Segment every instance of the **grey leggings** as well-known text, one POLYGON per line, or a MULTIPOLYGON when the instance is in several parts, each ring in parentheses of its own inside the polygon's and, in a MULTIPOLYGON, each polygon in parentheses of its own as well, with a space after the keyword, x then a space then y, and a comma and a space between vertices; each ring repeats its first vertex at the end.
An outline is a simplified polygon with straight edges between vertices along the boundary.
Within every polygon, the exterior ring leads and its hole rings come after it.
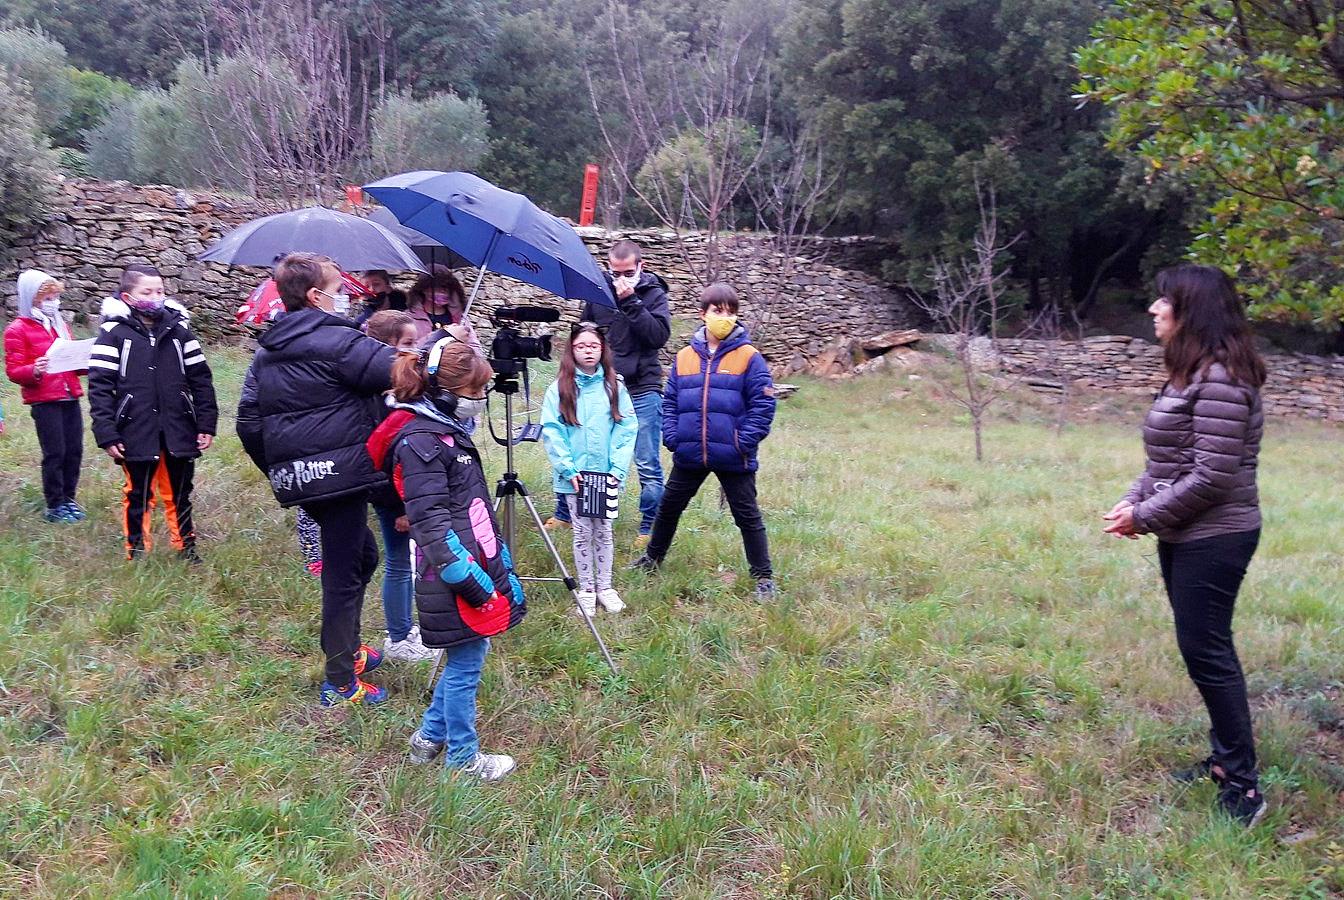
POLYGON ((573 530, 573 543, 575 563, 580 590, 598 592, 611 588, 614 553, 613 520, 584 517, 577 514, 577 495, 567 493, 565 497, 570 513, 573 530))

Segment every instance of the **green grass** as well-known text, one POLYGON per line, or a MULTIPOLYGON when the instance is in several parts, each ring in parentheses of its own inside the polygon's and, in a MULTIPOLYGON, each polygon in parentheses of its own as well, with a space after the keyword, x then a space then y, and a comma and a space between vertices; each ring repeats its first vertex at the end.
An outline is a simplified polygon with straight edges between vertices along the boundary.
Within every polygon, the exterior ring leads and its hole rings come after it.
MULTIPOLYGON (((1133 404, 1054 435, 1050 410, 1017 397, 988 428, 986 464, 972 462, 969 431, 922 382, 895 377, 840 384, 809 382, 782 406, 759 481, 784 597, 770 607, 754 604, 733 523, 709 489, 694 503, 661 576, 620 578, 630 613, 599 620, 622 668, 613 677, 562 597, 535 587, 528 620, 492 651, 481 694, 480 728, 486 747, 516 754, 521 770, 499 787, 464 783, 404 763, 404 742, 423 709, 424 669, 384 667, 393 700, 382 709, 325 712, 316 708, 318 588, 302 571, 290 524, 224 424, 225 436, 198 469, 197 519, 207 566, 190 572, 162 552, 134 570, 121 560, 114 516, 119 481, 110 463, 90 449, 82 498, 94 514, 86 524, 57 528, 40 522, 35 435, 11 385, 0 392, 11 418, 0 449, 0 761, 0 894, 57 897, 301 896, 737 898, 922 897, 1324 897, 1344 891, 1344 709, 1344 603, 1340 589, 1344 510, 1339 430, 1272 422, 1262 463, 1266 533, 1240 602, 1237 640, 1250 677, 1263 770, 1273 812, 1250 834, 1211 813, 1212 786, 1177 787, 1162 771, 1202 754, 1205 716, 1177 656, 1152 544, 1103 539, 1099 520, 1141 464, 1133 404)), ((224 409, 233 409, 245 355, 214 353, 224 409)), ((533 446, 520 453, 523 476, 547 498, 543 454, 533 446)), ((377 635, 382 613, 372 590, 365 611, 365 637, 377 635)), ((535 572, 543 560, 530 533, 519 561, 535 572)), ((633 538, 629 515, 617 523, 622 548, 633 538)), ((503 456, 491 447, 486 466, 497 475, 503 456)))

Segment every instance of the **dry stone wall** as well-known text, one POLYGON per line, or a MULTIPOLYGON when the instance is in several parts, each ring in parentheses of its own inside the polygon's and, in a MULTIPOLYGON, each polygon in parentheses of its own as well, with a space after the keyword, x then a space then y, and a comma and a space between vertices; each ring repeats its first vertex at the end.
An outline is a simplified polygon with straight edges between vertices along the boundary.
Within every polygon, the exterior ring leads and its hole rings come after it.
MULTIPOLYGON (((67 282, 66 306, 85 316, 95 317, 102 297, 114 292, 119 270, 128 262, 149 262, 164 270, 170 292, 192 311, 197 328, 214 339, 241 334, 232 316, 242 298, 267 274, 259 269, 233 268, 198 262, 195 257, 230 227, 276 210, 251 199, 165 187, 136 187, 126 183, 71 179, 64 182, 61 206, 42 230, 18 242, 13 266, 0 273, 0 297, 13 315, 16 272, 30 265, 46 269, 67 282)), ((747 234, 725 236, 725 277, 744 294, 744 316, 758 334, 758 344, 772 361, 812 358, 836 333, 859 333, 905 326, 912 317, 902 298, 874 276, 812 261, 801 261, 779 300, 765 300, 774 262, 760 241, 747 234)), ((693 234, 679 247, 675 234, 656 231, 611 232, 587 228, 579 230, 590 250, 601 259, 614 240, 627 236, 643 246, 648 269, 663 276, 670 284, 675 316, 695 319, 700 285, 691 272, 704 266, 705 242, 693 234)), ((558 307, 571 320, 580 308, 506 278, 486 276, 481 301, 486 306, 525 302, 558 307)), ((863 250, 856 239, 848 239, 831 248, 838 261, 865 251, 870 256, 883 252, 879 241, 863 250)), ((474 271, 459 273, 466 280, 474 271)))
MULTIPOLYGON (((1160 346, 1140 339, 1123 336, 1104 336, 1061 342, 1008 339, 998 340, 999 364, 1007 372, 1029 377, 1069 381, 1078 386, 1148 396, 1159 390, 1165 380, 1160 346)), ((1269 377, 1262 393, 1267 413, 1274 415, 1344 422, 1344 357, 1326 357, 1291 354, 1271 354, 1266 356, 1269 377)))
MULTIPOLYGON (((66 306, 88 319, 95 317, 102 297, 114 292, 120 269, 129 262, 149 262, 164 270, 171 292, 193 312, 195 326, 204 336, 218 340, 242 335, 232 316, 239 302, 267 273, 263 270, 200 263, 195 257, 230 227, 277 210, 252 199, 207 192, 72 179, 65 181, 60 206, 45 227, 16 243, 13 266, 0 273, 0 298, 13 316, 16 271, 31 266, 46 269, 67 282, 66 306)), ((891 246, 867 239, 822 240, 805 252, 824 257, 798 260, 783 292, 772 291, 778 260, 759 239, 748 234, 724 235, 724 277, 744 295, 743 315, 777 372, 846 373, 862 360, 864 339, 917 324, 919 318, 898 293, 872 274, 891 246)), ((1162 383, 1160 350, 1149 342, 1127 337, 1103 337, 1074 342, 1000 341, 1003 368, 1014 373, 1074 381, 1088 387, 1137 393, 1153 393, 1162 383)), ((642 245, 647 268, 668 280, 679 332, 689 331, 698 312, 699 283, 692 273, 704 269, 704 237, 656 231, 611 232, 586 228, 579 231, 590 250, 601 259, 613 241, 626 236, 642 245)), ((1270 358, 1271 378, 1264 391, 1268 408, 1275 413, 1344 422, 1344 358, 1280 355, 1270 358)), ((580 308, 509 279, 488 275, 479 301, 486 309, 512 302, 555 306, 571 322, 580 308)))

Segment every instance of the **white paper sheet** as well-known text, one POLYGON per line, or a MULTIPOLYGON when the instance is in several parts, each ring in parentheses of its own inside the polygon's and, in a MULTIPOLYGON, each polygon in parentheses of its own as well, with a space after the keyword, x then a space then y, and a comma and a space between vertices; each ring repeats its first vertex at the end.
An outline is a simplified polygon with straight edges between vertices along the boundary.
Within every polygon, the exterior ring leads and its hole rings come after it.
POLYGON ((94 338, 82 340, 72 340, 56 339, 47 352, 48 363, 47 372, 58 373, 88 369, 94 338))

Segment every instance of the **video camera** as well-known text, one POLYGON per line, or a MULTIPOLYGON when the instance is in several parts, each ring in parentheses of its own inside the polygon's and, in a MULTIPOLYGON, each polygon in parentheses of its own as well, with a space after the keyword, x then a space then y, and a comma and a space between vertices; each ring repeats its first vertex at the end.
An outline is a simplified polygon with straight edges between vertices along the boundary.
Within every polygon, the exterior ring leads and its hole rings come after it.
POLYGON ((507 306, 496 308, 491 317, 496 330, 488 361, 496 376, 491 391, 505 396, 506 405, 506 435, 502 438, 495 434, 493 419, 490 423, 491 434, 497 442, 508 447, 520 442, 537 442, 541 435, 541 426, 531 420, 531 403, 529 373, 526 362, 530 359, 548 361, 551 357, 551 334, 545 333, 530 336, 521 334, 517 325, 524 323, 553 323, 560 319, 559 311, 550 308, 531 306, 507 306), (519 375, 522 379, 523 401, 527 420, 516 435, 512 435, 512 395, 519 393, 519 375))
POLYGON ((522 335, 516 325, 523 323, 552 323, 560 320, 559 312, 550 308, 531 306, 498 307, 491 317, 497 331, 491 345, 489 363, 496 374, 505 380, 515 377, 521 372, 525 372, 527 359, 549 360, 551 356, 551 335, 545 333, 534 336, 522 335))

